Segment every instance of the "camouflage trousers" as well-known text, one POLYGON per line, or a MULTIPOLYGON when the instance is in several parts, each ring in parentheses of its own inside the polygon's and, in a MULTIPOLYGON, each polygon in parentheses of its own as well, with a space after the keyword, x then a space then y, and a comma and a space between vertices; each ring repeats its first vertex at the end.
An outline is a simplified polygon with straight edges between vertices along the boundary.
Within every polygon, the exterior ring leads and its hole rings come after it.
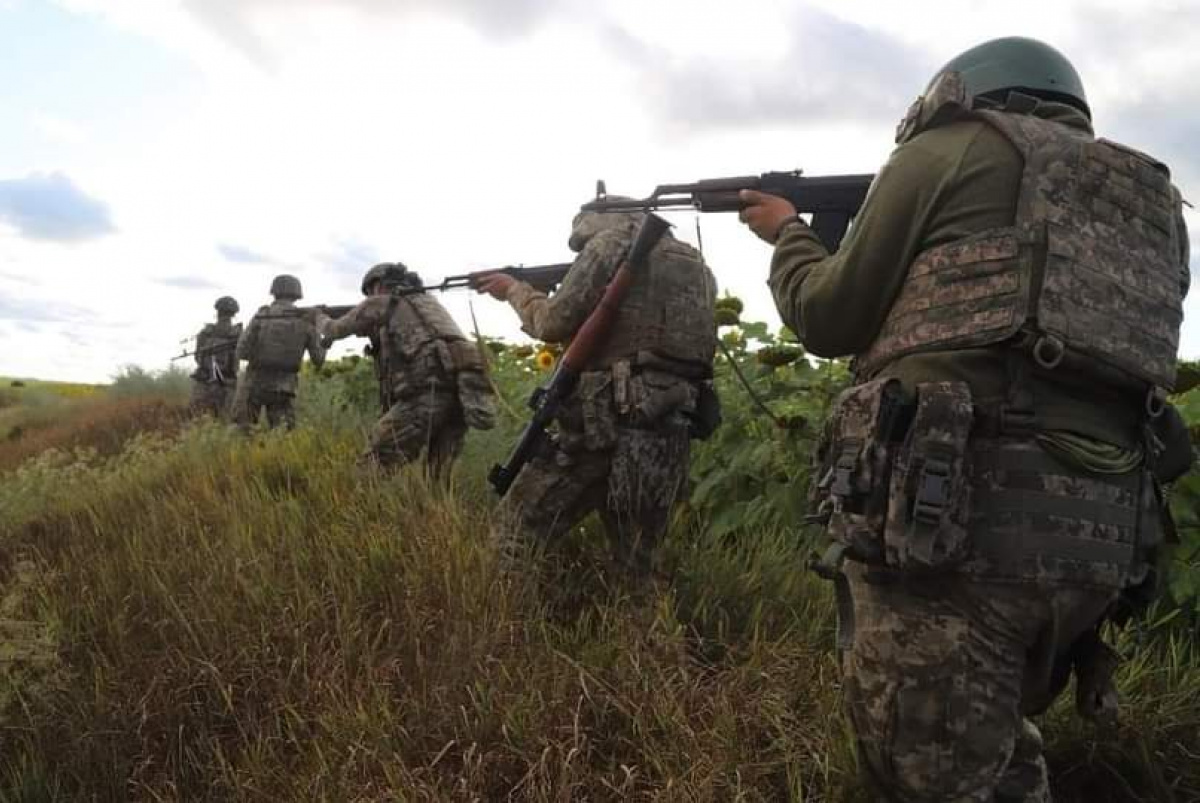
POLYGON ((223 418, 230 414, 231 404, 236 391, 233 383, 201 382, 193 380, 192 385, 189 407, 193 414, 200 415, 207 414, 217 418, 223 418))
POLYGON ((679 427, 667 433, 617 427, 615 447, 602 450, 564 450, 558 443, 530 461, 521 471, 496 511, 493 534, 505 559, 512 562, 525 547, 551 544, 594 511, 600 516, 609 540, 613 559, 620 568, 637 579, 651 576, 655 549, 667 529, 674 505, 685 493, 691 446, 686 431, 679 427))
POLYGON ((240 428, 247 430, 257 422, 265 410, 269 427, 274 428, 282 424, 289 429, 294 429, 296 421, 294 406, 295 394, 290 392, 268 387, 261 387, 243 379, 238 384, 233 406, 233 418, 240 428))
POLYGON ((424 454, 431 469, 436 473, 446 470, 461 451, 467 427, 463 417, 463 411, 456 392, 451 389, 421 394, 399 401, 392 405, 376 423, 369 436, 367 446, 361 458, 362 462, 386 468, 393 468, 416 460, 424 454))
POLYGON ((874 572, 857 563, 846 563, 853 610, 853 643, 842 655, 845 705, 857 740, 860 762, 879 800, 918 803, 950 802, 961 803, 1048 803, 1051 799, 1039 733, 1024 716, 1042 711, 1049 702, 1051 667, 1106 611, 1117 592, 1070 587, 988 581, 962 574, 951 574, 932 580, 909 580, 874 572))

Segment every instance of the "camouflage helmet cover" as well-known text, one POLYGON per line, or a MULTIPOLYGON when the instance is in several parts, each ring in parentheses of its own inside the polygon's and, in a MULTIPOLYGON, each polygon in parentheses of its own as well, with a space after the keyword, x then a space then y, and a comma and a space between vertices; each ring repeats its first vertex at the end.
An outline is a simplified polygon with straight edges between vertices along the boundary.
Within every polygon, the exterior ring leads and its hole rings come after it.
POLYGON ((961 53, 952 59, 935 74, 930 86, 946 73, 955 72, 960 74, 967 98, 990 96, 998 100, 1009 91, 1020 91, 1038 97, 1069 104, 1091 116, 1082 81, 1070 61, 1056 49, 1040 41, 1023 37, 1005 37, 984 42, 961 53))
POLYGON ((270 294, 276 298, 280 298, 298 300, 303 297, 301 281, 296 277, 288 274, 283 274, 275 277, 272 282, 270 289, 270 294))
POLYGON ((238 303, 232 296, 222 296, 215 301, 214 308, 218 314, 227 315, 236 315, 240 308, 238 303))
MULTIPOLYGON (((578 253, 599 232, 609 229, 622 228, 633 230, 637 228, 645 216, 645 212, 603 212, 581 211, 574 217, 568 244, 572 251, 578 253)), ((618 195, 606 195, 608 200, 634 201, 630 197, 618 195)))
POLYGON ((382 282, 386 285, 395 285, 404 283, 414 275, 407 268, 403 263, 397 262, 395 263, 380 263, 373 266, 364 274, 361 284, 361 291, 364 296, 370 295, 372 286, 378 282, 382 282))

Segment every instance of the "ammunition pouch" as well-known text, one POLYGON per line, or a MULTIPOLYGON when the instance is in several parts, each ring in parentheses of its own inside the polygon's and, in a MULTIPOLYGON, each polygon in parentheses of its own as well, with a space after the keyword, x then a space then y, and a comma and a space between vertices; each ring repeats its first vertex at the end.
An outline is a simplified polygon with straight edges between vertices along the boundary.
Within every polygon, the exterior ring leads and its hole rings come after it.
POLYGON ((970 387, 960 381, 918 384, 916 409, 903 446, 898 450, 892 472, 885 533, 886 563, 893 568, 916 573, 944 570, 956 566, 968 557, 970 545, 968 535, 971 488, 968 466, 968 444, 974 419, 970 387))
POLYGON ((885 559, 884 540, 892 465, 911 413, 911 404, 900 382, 894 379, 877 379, 848 389, 838 396, 817 445, 812 483, 809 493, 810 509, 816 512, 815 519, 823 521, 831 538, 845 546, 845 556, 869 564, 882 565, 885 559))

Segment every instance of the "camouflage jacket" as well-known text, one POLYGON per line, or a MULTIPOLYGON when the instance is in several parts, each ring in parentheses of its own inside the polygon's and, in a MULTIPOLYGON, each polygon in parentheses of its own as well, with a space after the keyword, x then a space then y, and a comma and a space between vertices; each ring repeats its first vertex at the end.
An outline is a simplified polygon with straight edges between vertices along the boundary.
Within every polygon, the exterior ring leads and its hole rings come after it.
POLYGON ((370 338, 375 349, 376 373, 382 387, 388 389, 384 399, 398 400, 431 390, 452 389, 456 374, 463 371, 482 372, 483 365, 476 346, 465 338, 460 328, 438 300, 425 293, 406 296, 377 295, 368 297, 347 314, 337 319, 327 320, 323 325, 323 333, 332 340, 353 336, 370 338))
POLYGON ((196 371, 191 375, 198 381, 231 384, 236 380, 239 366, 236 348, 242 329, 241 325, 233 325, 231 321, 219 321, 204 326, 196 336, 195 353, 196 371), (208 351, 215 348, 220 350, 208 351))
MULTIPOLYGON (((964 120, 924 131, 898 146, 878 175, 865 204, 839 251, 831 256, 808 227, 794 224, 784 229, 775 247, 769 282, 781 316, 815 355, 832 357, 862 354, 873 344, 901 292, 917 254, 1015 223, 1024 165, 1021 154, 997 128, 981 120, 964 120)), ((1133 450, 1140 445, 1143 395, 1099 383, 1068 368, 1046 373, 1027 359, 1041 429, 1073 433, 1133 450)), ((977 402, 998 404, 1006 399, 1010 383, 1006 349, 986 346, 910 353, 883 367, 882 375, 901 379, 906 385, 951 380, 967 381, 977 402)), ((1033 114, 1090 136, 1090 123, 1082 113, 1065 105, 1044 103, 1033 114)))
POLYGON ((292 301, 277 300, 269 305, 261 307, 250 320, 238 342, 237 357, 249 363, 244 380, 258 389, 294 393, 303 356, 306 351, 314 364, 318 366, 324 363, 325 351, 321 345, 315 322, 310 313, 297 308, 292 301))
MULTIPOLYGON (((594 362, 595 371, 586 372, 559 423, 570 431, 584 431, 587 448, 600 449, 612 444, 616 420, 647 426, 694 407, 698 382, 709 377, 716 346, 714 315, 716 281, 697 250, 666 234, 651 252, 646 271, 635 279, 594 362)), ((507 298, 520 317, 524 332, 548 342, 568 342, 599 302, 630 243, 632 232, 624 227, 602 230, 586 242, 558 291, 551 297, 521 282, 514 285, 507 298)))

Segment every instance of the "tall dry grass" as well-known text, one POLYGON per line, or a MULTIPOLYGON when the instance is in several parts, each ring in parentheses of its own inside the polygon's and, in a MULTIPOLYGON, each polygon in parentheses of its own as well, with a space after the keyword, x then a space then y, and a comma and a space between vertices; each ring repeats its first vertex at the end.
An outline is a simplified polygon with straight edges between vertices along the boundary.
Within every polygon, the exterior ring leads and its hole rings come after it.
MULTIPOLYGON (((46 452, 0 478, 0 800, 659 801, 826 801, 858 799, 853 753, 839 711, 829 590, 804 569, 806 547, 794 532, 768 531, 722 540, 681 525, 663 550, 671 580, 644 596, 607 572, 602 536, 584 527, 528 572, 500 571, 488 538, 489 499, 476 470, 505 445, 501 436, 477 439, 449 488, 433 485, 416 470, 385 477, 354 468, 363 424, 333 395, 309 409, 330 417, 321 426, 244 438, 213 422, 133 436, 116 454, 46 452)), ((1100 733, 1080 724, 1062 704, 1045 721, 1059 801, 1200 801, 1196 710, 1200 710, 1196 636, 1171 622, 1151 623, 1124 636, 1123 725, 1100 733)))

